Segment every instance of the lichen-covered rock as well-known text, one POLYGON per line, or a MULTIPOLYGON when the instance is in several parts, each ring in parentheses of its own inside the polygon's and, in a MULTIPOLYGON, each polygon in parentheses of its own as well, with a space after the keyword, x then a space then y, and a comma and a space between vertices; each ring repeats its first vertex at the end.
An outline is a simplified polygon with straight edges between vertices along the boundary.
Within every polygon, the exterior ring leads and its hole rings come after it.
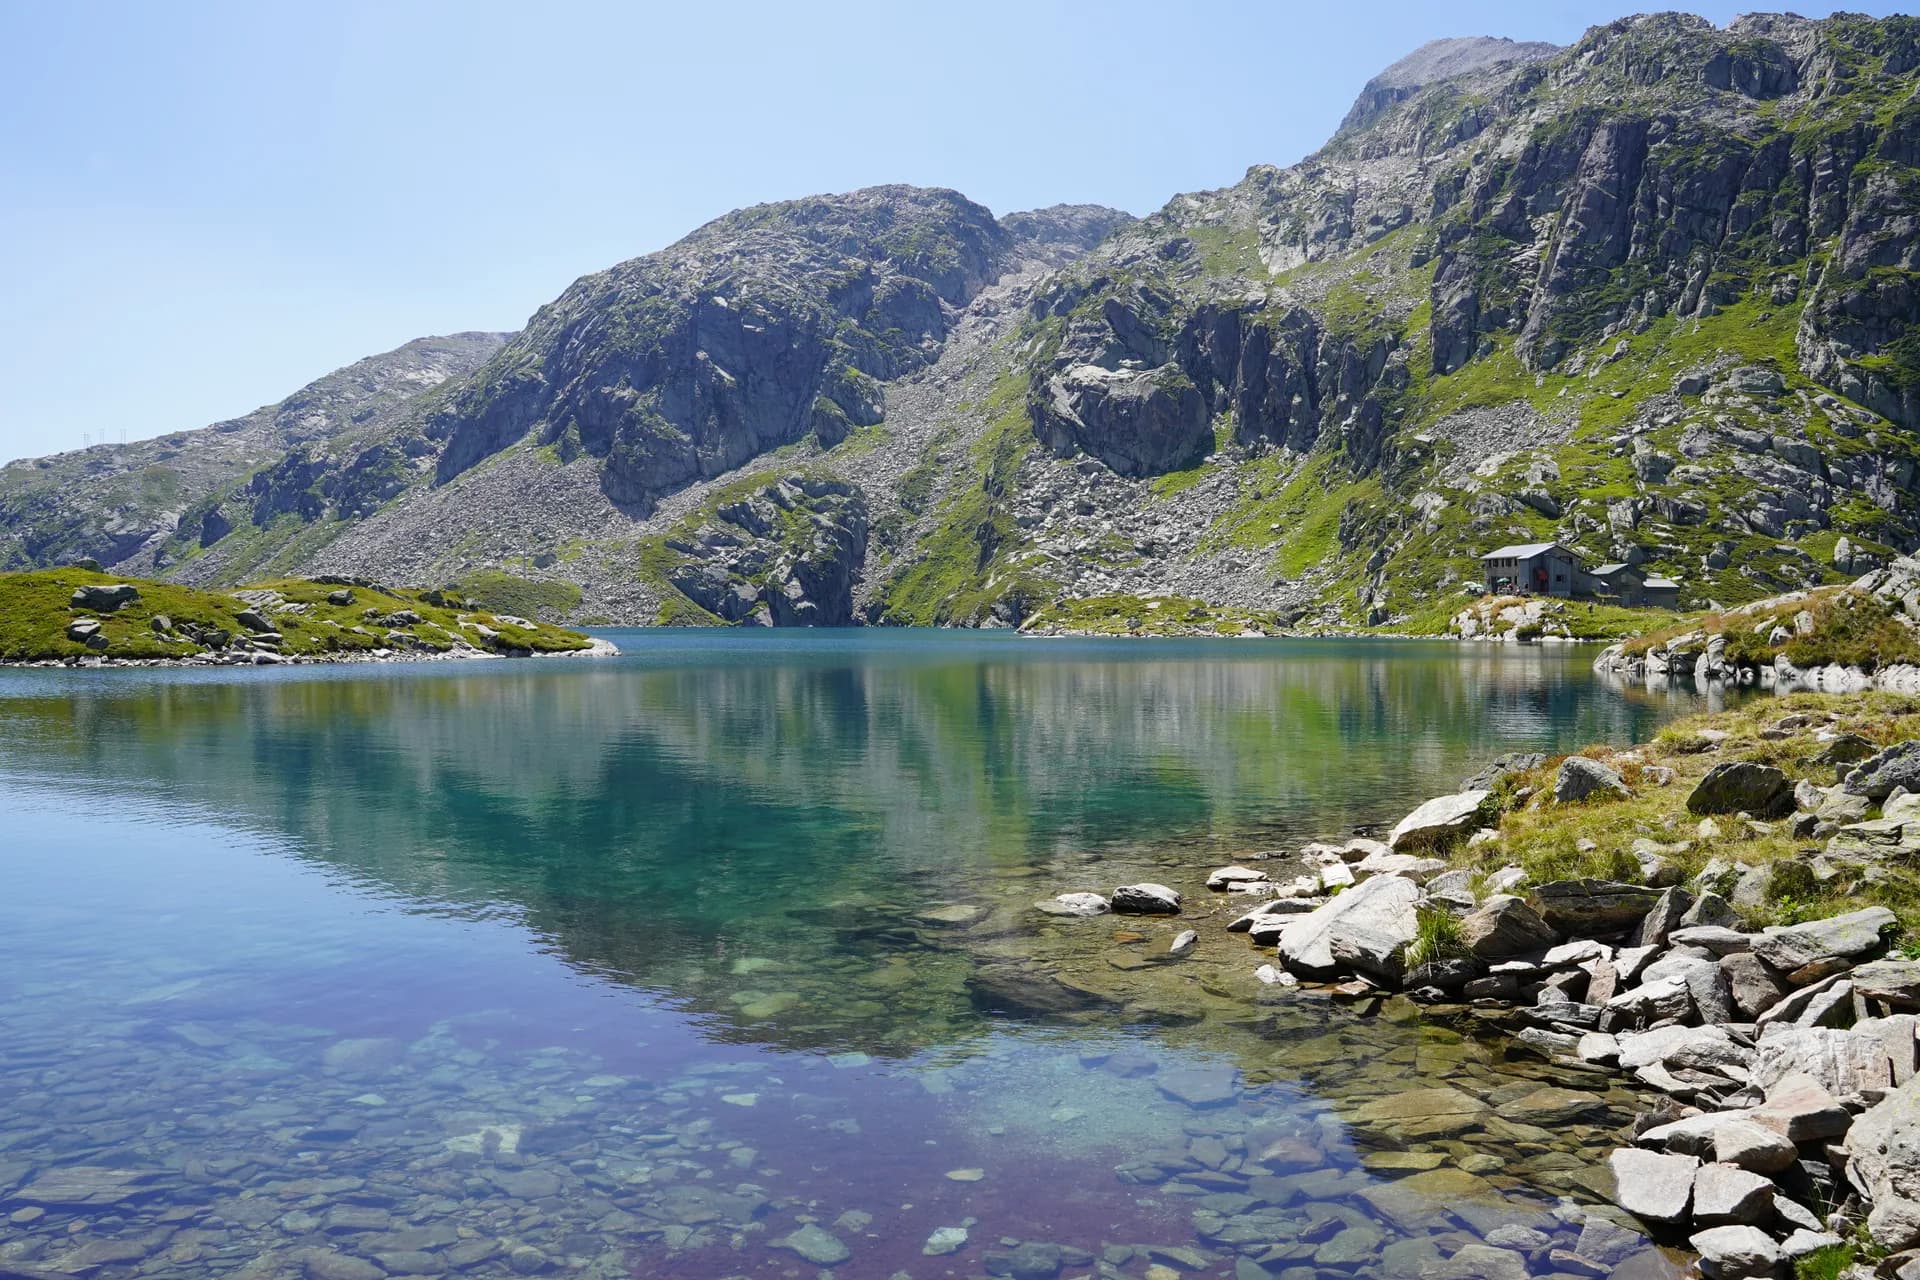
POLYGON ((1658 1153, 1631 1148, 1614 1151, 1608 1162, 1614 1202, 1629 1213, 1650 1223, 1671 1224, 1685 1221, 1691 1204, 1694 1180, 1701 1162, 1693 1156, 1658 1153))
POLYGON ((1909 740, 1886 748, 1861 762, 1847 776, 1843 785, 1848 793, 1878 801, 1883 800, 1896 789, 1920 792, 1920 740, 1909 740))
POLYGON ((1866 1222, 1876 1244, 1892 1252, 1920 1246, 1920 1081, 1909 1081, 1862 1114, 1848 1133, 1846 1145, 1850 1156, 1847 1177, 1873 1205, 1866 1222))
POLYGON ((1473 955, 1482 959, 1503 959, 1544 950, 1560 941, 1560 935, 1521 898, 1511 895, 1496 895, 1460 920, 1461 939, 1473 955))
POLYGON ((1388 843, 1395 852, 1413 852, 1445 849, 1464 838, 1478 826, 1492 793, 1476 790, 1439 797, 1426 801, 1401 820, 1391 832, 1388 843))
POLYGON ((1592 879, 1550 881, 1533 889, 1531 897, 1546 922, 1566 936, 1589 937, 1616 934, 1638 925, 1661 899, 1661 891, 1644 886, 1592 879))
POLYGON ((1785 773, 1775 767, 1747 761, 1727 761, 1716 765, 1700 780, 1686 802, 1689 811, 1699 815, 1746 813, 1761 819, 1777 818, 1791 811, 1793 806, 1792 785, 1785 773))
POLYGON ((1618 771, 1599 761, 1580 756, 1572 756, 1563 761, 1556 774, 1553 793, 1556 803, 1571 803, 1596 798, 1629 798, 1632 792, 1618 771))

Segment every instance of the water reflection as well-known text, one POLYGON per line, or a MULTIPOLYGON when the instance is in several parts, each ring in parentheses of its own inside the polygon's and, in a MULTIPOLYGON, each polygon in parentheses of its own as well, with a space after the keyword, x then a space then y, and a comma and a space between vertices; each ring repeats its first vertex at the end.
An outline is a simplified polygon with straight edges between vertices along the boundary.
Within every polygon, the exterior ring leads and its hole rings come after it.
POLYGON ((1510 1062, 1480 1033, 1265 991, 1243 942, 1213 929, 1180 966, 1153 960, 1171 926, 1046 920, 1035 898, 1150 875, 1193 890, 1192 923, 1224 909, 1196 881, 1229 857, 1392 817, 1500 751, 1626 739, 1683 705, 1598 687, 1581 652, 1388 643, 1082 643, 876 633, 798 638, 621 636, 634 655, 612 663, 229 673, 0 674, 0 786, 12 839, 0 865, 1 1209, 26 1214, 0 1260, 183 1276, 241 1269, 349 1280, 446 1271, 712 1276, 833 1266, 838 1277, 988 1271, 1064 1269, 1140 1277, 1198 1248, 1212 1271, 1282 1276, 1291 1267, 1412 1275, 1495 1218, 1577 1242, 1552 1213, 1633 1105, 1604 1080, 1510 1062), (980 1011, 983 972, 1066 985, 1084 998, 1056 1024, 1012 1025, 980 1011), (1355 1114, 1374 1099, 1445 1083, 1441 1128, 1355 1114), (1589 1098, 1547 1130, 1512 1109, 1548 1081, 1589 1098), (937 1229, 967 1230, 967 1243, 930 1264, 920 1249, 937 1229), (86 1186, 39 1185, 73 1165, 110 1171, 86 1186))

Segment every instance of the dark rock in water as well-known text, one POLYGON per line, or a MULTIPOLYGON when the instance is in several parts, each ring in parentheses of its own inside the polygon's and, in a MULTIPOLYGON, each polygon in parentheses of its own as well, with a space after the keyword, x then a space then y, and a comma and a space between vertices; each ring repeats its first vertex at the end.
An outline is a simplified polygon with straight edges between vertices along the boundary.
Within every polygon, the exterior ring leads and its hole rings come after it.
POLYGON ((1847 793, 1882 801, 1898 787, 1910 791, 1920 791, 1920 740, 1909 740, 1889 747, 1859 764, 1845 779, 1844 788, 1847 793))
POLYGON ((1661 891, 1643 886, 1590 879, 1554 881, 1538 886, 1531 895, 1545 921, 1565 935, 1579 937, 1618 933, 1637 925, 1660 898, 1661 891))
POLYGON ((1619 772, 1601 762, 1580 756, 1572 756, 1563 761, 1556 774, 1553 793, 1556 803, 1572 803, 1592 798, 1629 798, 1632 793, 1619 772))
POLYGON ((1449 958, 1429 962, 1409 971, 1405 977, 1410 986, 1437 988, 1443 992, 1458 990, 1477 977, 1481 967, 1476 961, 1465 958, 1449 958))
POLYGON ((1181 908, 1181 894, 1167 886, 1150 882, 1117 887, 1111 899, 1111 909, 1118 914, 1178 914, 1181 908))
POLYGON ((1701 815, 1745 813, 1761 819, 1779 818, 1793 810, 1792 783, 1780 769, 1748 761, 1728 761, 1714 766, 1697 785, 1687 802, 1688 811, 1701 815))
POLYGON ((1067 986, 1052 976, 1015 965, 997 965, 979 969, 968 977, 965 983, 973 1006, 981 1012, 1040 1018, 1060 1016, 1099 1007, 1107 1002, 1092 993, 1067 986))
POLYGON ((141 598, 139 590, 132 585, 123 583, 107 585, 85 585, 75 588, 70 599, 70 607, 110 613, 129 603, 137 602, 141 598))

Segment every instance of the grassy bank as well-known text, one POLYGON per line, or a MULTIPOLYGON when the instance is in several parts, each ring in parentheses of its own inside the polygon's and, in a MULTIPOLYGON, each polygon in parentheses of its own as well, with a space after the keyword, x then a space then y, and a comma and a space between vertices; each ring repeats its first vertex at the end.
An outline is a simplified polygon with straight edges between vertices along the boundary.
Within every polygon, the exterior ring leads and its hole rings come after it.
POLYGON ((78 567, 0 575, 0 660, 19 661, 97 657, 116 659, 177 659, 226 648, 268 633, 280 639, 263 641, 285 656, 353 655, 389 648, 442 653, 462 642, 484 651, 563 652, 587 648, 592 641, 580 633, 475 607, 465 598, 434 591, 325 584, 303 579, 275 579, 237 590, 273 593, 254 603, 228 592, 203 590, 174 583, 119 577, 78 567), (130 584, 139 596, 111 610, 72 602, 77 588, 130 584), (74 636, 73 624, 90 618, 100 624, 91 641, 74 636), (249 611, 264 628, 241 620, 249 611))
POLYGON ((1664 728, 1651 742, 1632 748, 1597 746, 1577 752, 1615 767, 1633 790, 1631 797, 1556 804, 1551 795, 1561 756, 1501 780, 1495 792, 1503 807, 1494 841, 1475 846, 1461 856, 1486 872, 1511 862, 1523 866, 1534 882, 1585 876, 1645 883, 1652 859, 1687 882, 1716 864, 1732 869, 1710 886, 1730 896, 1751 925, 1786 924, 1881 903, 1901 916, 1909 947, 1920 941, 1920 864, 1895 852, 1864 862, 1826 854, 1824 836, 1794 836, 1791 820, 1762 822, 1729 815, 1704 821, 1686 808, 1697 782, 1717 763, 1749 760, 1778 767, 1795 781, 1831 788, 1842 767, 1820 761, 1833 734, 1855 734, 1880 747, 1920 736, 1920 701, 1892 693, 1806 694, 1754 699, 1735 709, 1681 719, 1664 728), (1758 870, 1736 894, 1745 866, 1758 870))

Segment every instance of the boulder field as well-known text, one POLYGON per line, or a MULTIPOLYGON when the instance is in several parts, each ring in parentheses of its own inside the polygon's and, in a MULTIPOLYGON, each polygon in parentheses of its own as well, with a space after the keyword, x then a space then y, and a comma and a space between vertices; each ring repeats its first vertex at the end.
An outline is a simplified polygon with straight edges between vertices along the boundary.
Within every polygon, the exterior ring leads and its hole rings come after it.
MULTIPOLYGON (((1886 905, 1860 905, 1831 916, 1758 925, 1748 882, 1756 871, 1715 860, 1684 880, 1658 849, 1637 849, 1649 884, 1582 876, 1535 880, 1518 864, 1487 872, 1451 865, 1448 853, 1496 843, 1501 809, 1531 797, 1501 789, 1547 761, 1509 756, 1456 792, 1420 804, 1381 839, 1307 844, 1294 860, 1219 867, 1205 878, 1209 893, 1250 900, 1224 924, 1273 956, 1256 974, 1262 981, 1364 1002, 1398 992, 1438 1011, 1465 1007, 1509 1032, 1512 1052, 1577 1071, 1613 1073, 1665 1099, 1639 1117, 1610 1159, 1582 1180, 1663 1240, 1690 1248, 1714 1280, 1793 1275, 1797 1261, 1864 1239, 1885 1256, 1877 1275, 1920 1277, 1920 958, 1896 948, 1903 923, 1886 905)), ((1826 840, 1832 857, 1883 866, 1913 859, 1905 825, 1920 814, 1920 741, 1904 741, 1838 762, 1832 787, 1811 786, 1760 760, 1722 759, 1693 781, 1684 808, 1709 831, 1737 822, 1826 840)), ((1557 764, 1540 805, 1602 804, 1675 779, 1649 768, 1632 784, 1607 762, 1576 755, 1557 764)), ((1166 884, 1130 884, 1109 894, 1069 893, 1038 905, 1051 914, 1178 915, 1192 906, 1166 884)), ((1590 1095, 1545 1087, 1518 1101, 1528 1123, 1551 1126, 1585 1114, 1590 1095)), ((1406 1123, 1402 1099, 1386 1098, 1358 1122, 1406 1123)), ((1170 962, 1192 949, 1197 932, 1184 930, 1166 952, 1170 962)), ((1562 1269, 1598 1275, 1593 1259, 1569 1255, 1562 1269)), ((1441 1103, 1427 1098, 1418 1109, 1427 1123, 1441 1103)))

